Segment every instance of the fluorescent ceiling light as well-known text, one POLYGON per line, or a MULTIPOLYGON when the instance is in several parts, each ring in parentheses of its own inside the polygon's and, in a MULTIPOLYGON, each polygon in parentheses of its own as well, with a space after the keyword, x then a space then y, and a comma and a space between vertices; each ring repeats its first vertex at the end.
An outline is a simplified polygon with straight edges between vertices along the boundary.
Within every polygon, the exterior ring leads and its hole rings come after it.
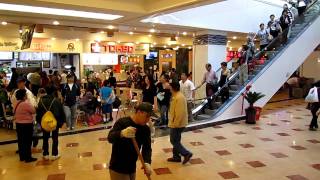
POLYGON ((43 7, 24 5, 12 4, 3 3, 0 3, 0 10, 10 11, 23 12, 31 13, 44 14, 54 15, 65 16, 77 17, 93 19, 110 20, 114 20, 122 17, 124 16, 119 15, 115 15, 102 13, 88 12, 84 11, 72 10, 53 8, 43 7))

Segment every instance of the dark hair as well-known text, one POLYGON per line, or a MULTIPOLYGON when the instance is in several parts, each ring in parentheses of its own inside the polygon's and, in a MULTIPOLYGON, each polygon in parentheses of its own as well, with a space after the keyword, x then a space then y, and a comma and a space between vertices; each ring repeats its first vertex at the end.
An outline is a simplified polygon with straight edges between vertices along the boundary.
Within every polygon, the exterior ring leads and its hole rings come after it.
POLYGON ((26 94, 26 90, 24 89, 21 89, 17 90, 17 91, 15 95, 17 100, 23 100, 25 98, 26 94))
POLYGON ((54 71, 50 69, 49 72, 49 74, 52 74, 53 72, 54 71))
POLYGON ((207 63, 206 66, 211 67, 212 67, 210 63, 207 63))
POLYGON ((170 77, 168 76, 170 75, 164 74, 162 75, 165 80, 168 81, 169 81, 170 77))
POLYGON ((171 83, 170 84, 170 85, 173 91, 180 91, 180 86, 179 82, 173 82, 171 83))
POLYGON ((38 94, 45 94, 46 92, 47 91, 43 88, 39 88, 41 89, 38 89, 38 94))
POLYGON ((68 74, 66 78, 69 79, 73 78, 75 77, 71 74, 68 74))
POLYGON ((103 86, 106 87, 109 85, 109 80, 104 80, 103 82, 103 86))
POLYGON ((48 95, 54 95, 54 94, 56 91, 56 87, 52 86, 54 85, 50 85, 46 87, 45 90, 48 95))
POLYGON ((171 71, 174 72, 177 70, 174 68, 172 68, 171 71))
POLYGON ((273 15, 272 13, 270 16, 271 19, 272 16, 275 17, 274 13, 273 15))
POLYGON ((150 85, 154 85, 154 80, 152 75, 146 75, 145 78, 149 78, 148 79, 150 83, 150 85))
POLYGON ((221 62, 221 65, 226 67, 227 65, 227 63, 225 62, 221 62))
POLYGON ((113 75, 113 72, 110 72, 110 77, 114 76, 113 75))
POLYGON ((259 26, 261 27, 261 26, 265 24, 263 23, 262 22, 259 26))
POLYGON ((54 73, 53 73, 55 76, 58 75, 58 71, 54 71, 54 73))

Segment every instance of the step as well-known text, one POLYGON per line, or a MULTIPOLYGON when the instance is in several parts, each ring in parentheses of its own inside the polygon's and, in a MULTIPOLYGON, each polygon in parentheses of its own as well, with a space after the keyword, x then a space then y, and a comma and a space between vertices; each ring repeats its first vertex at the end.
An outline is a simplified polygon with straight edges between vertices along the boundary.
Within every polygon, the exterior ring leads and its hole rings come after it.
POLYGON ((239 85, 233 84, 234 85, 229 85, 231 91, 232 90, 238 90, 239 89, 239 85))
POLYGON ((250 80, 251 80, 256 76, 254 75, 249 75, 248 78, 250 80))
POLYGON ((211 118, 211 116, 209 115, 204 114, 200 114, 196 116, 195 119, 198 120, 206 120, 211 118))
POLYGON ((218 110, 216 109, 212 109, 214 110, 209 109, 205 109, 205 115, 209 115, 211 116, 218 110))
MULTIPOLYGON (((238 91, 230 90, 229 91, 230 96, 232 96, 238 93, 238 91)), ((249 74, 249 76, 250 76, 250 75, 249 74)))

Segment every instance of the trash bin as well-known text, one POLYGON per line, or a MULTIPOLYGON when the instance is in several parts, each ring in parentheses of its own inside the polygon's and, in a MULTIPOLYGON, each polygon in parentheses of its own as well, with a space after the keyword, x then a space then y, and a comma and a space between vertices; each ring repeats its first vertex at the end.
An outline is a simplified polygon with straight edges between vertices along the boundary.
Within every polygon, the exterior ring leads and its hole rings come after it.
POLYGON ((256 115, 255 120, 258 121, 259 120, 262 109, 261 107, 254 107, 256 110, 256 115))

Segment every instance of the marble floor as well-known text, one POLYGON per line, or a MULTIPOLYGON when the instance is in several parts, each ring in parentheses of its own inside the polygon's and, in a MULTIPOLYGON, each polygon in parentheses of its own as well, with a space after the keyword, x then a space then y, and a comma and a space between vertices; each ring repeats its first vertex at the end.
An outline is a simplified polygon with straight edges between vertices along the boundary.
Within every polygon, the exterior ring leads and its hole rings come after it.
MULTIPOLYGON (((183 134, 183 142, 188 149, 192 151, 194 155, 190 163, 183 165, 179 163, 169 163, 165 160, 171 156, 171 147, 168 136, 156 138, 153 145, 152 166, 154 170, 152 177, 153 180, 165 179, 170 180, 208 180, 231 179, 256 180, 320 180, 320 131, 310 132, 307 126, 311 118, 310 112, 305 109, 306 104, 301 100, 290 100, 268 104, 263 110, 261 118, 256 125, 247 125, 243 121, 191 131, 183 134)), ((14 144, 0 146, 0 180, 87 180, 91 179, 102 180, 108 180, 108 163, 112 146, 106 140, 107 130, 92 132, 60 137, 60 145, 59 150, 62 156, 58 161, 42 161, 40 151, 34 151, 34 156, 40 159, 36 162, 29 164, 19 162, 18 157, 15 153, 18 145, 14 144)), ((146 179, 139 168, 137 174, 137 180, 146 179)))

